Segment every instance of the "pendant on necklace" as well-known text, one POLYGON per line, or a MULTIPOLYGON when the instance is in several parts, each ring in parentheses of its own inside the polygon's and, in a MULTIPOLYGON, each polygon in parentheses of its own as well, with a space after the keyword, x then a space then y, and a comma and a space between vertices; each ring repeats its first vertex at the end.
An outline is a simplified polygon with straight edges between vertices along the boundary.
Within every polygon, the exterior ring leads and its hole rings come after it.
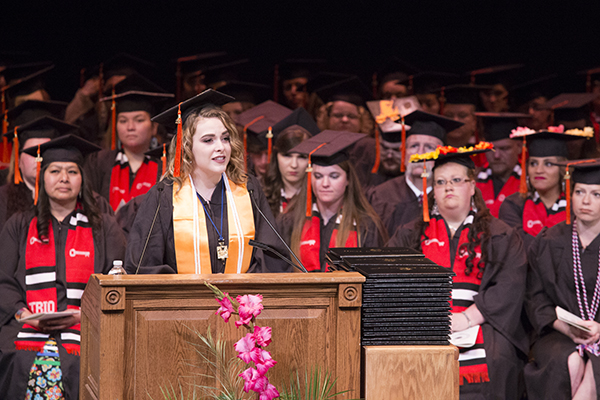
POLYGON ((216 248, 217 252, 217 258, 220 260, 224 260, 228 258, 228 248, 224 240, 219 240, 216 248))

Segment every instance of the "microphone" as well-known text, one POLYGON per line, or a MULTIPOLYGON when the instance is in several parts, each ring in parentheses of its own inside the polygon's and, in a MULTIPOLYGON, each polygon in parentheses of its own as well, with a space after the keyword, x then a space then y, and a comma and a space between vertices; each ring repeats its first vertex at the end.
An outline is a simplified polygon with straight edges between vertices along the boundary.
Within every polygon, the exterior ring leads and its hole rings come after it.
MULTIPOLYGON (((254 207, 259 213, 276 235, 293 257, 296 261, 300 267, 296 266, 296 268, 300 268, 304 272, 308 272, 301 261, 297 256, 291 249, 268 219, 260 209, 256 203, 254 197, 253 199, 253 194, 254 190, 249 188, 249 193, 251 201, 254 207)), ((284 259, 283 256, 280 255, 280 258, 284 259)))
POLYGON ((286 257, 284 256, 280 253, 274 248, 273 247, 261 242, 257 242, 257 241, 251 239, 250 241, 249 239, 249 244, 254 247, 256 247, 262 249, 263 251, 267 251, 272 253, 284 261, 302 272, 307 273, 308 271, 303 267, 305 266, 299 266, 294 263, 286 257))
POLYGON ((157 190, 159 191, 158 202, 158 203, 153 220, 145 242, 141 256, 136 269, 135 274, 138 274, 142 261, 148 245, 149 239, 153 229, 157 217, 160 209, 161 203, 160 195, 164 189, 160 181, 158 185, 157 183, 157 190))

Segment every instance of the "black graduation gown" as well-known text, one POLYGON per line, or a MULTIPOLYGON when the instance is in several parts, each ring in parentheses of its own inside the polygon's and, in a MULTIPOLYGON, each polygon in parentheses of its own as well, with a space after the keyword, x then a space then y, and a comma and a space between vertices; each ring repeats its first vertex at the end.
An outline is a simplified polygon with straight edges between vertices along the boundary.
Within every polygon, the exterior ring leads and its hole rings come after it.
MULTIPOLYGON (((139 207, 136 217, 129 233, 127 250, 124 265, 129 274, 141 273, 146 274, 177 273, 173 225, 173 182, 169 179, 165 179, 156 185, 147 193, 139 207), (148 237, 148 243, 138 272, 138 264, 148 237), (152 224, 156 214, 156 220, 151 231, 152 224)), ((253 248, 252 258, 248 272, 289 272, 288 264, 276 257, 266 253, 259 249, 253 248)), ((284 246, 259 213, 255 211, 253 216, 255 227, 255 240, 270 245, 282 254, 287 254, 284 246)), ((256 203, 274 226, 274 221, 269 205, 257 179, 249 175, 247 182, 247 191, 253 191, 252 195, 256 203)), ((216 248, 218 236, 207 217, 207 228, 213 273, 224 271, 224 263, 216 258, 216 248)), ((221 200, 222 180, 213 193, 208 209, 215 224, 220 230, 221 200)), ((226 196, 225 194, 223 209, 224 213, 223 224, 223 237, 228 243, 228 230, 226 196)))
POLYGON ((115 215, 117 222, 123 231, 126 237, 128 237, 132 226, 140 206, 143 201, 145 194, 144 195, 136 196, 131 200, 121 207, 119 209, 115 215))
MULTIPOLYGON (((89 155, 84 166, 92 188, 95 191, 105 198, 110 203, 110 186, 112 171, 118 151, 119 150, 103 150, 89 155)), ((156 181, 157 183, 160 179, 162 170, 161 164, 159 163, 156 181)), ((146 158, 145 163, 152 159, 154 162, 161 162, 153 159, 146 158)))
POLYGON ((366 136, 353 145, 349 153, 349 158, 354 167, 362 187, 365 191, 392 179, 396 176, 384 174, 381 170, 374 174, 371 172, 375 162, 376 152, 376 142, 374 138, 366 136))
MULTIPOLYGON (((326 254, 329 250, 329 245, 333 232, 336 227, 337 214, 331 218, 326 225, 321 217, 320 233, 320 246, 319 251, 321 271, 325 271, 326 267, 326 254)), ((373 221, 369 219, 364 223, 359 232, 361 243, 361 247, 380 247, 384 244, 376 225, 373 221)), ((293 215, 286 213, 278 215, 277 225, 284 239, 287 243, 291 243, 292 231, 295 229, 302 229, 302 227, 295 227, 293 221, 293 215)), ((302 260, 301 254, 296 255, 302 260)))
MULTIPOLYGON (((559 306, 580 317, 574 281, 572 247, 572 226, 562 222, 550 228, 544 228, 533 241, 528 251, 529 267, 527 283, 526 309, 536 336, 531 348, 531 361, 525 368, 525 378, 529 399, 554 399, 571 398, 571 389, 567 361, 568 356, 576 351, 576 344, 568 337, 551 328, 556 318, 555 306, 559 306)), ((589 303, 591 302, 598 271, 600 235, 590 243, 584 252, 579 243, 581 264, 589 303)), ((600 357, 589 355, 593 367, 597 393, 600 393, 600 357)), ((600 313, 596 314, 595 321, 600 323, 600 313)))
MULTIPOLYGON (((520 377, 529 345, 527 336, 521 322, 521 316, 525 294, 525 283, 527 268, 527 260, 521 239, 515 231, 500 220, 493 218, 490 225, 491 237, 486 249, 488 256, 478 294, 473 300, 486 320, 482 326, 490 382, 482 384, 466 384, 461 387, 461 398, 478 398, 484 393, 486 399, 519 399, 523 389, 520 384, 520 377)), ((388 243, 389 247, 414 247, 413 238, 416 220, 398 229, 388 243)))
MULTIPOLYGON (((0 291, 2 298, 0 306, 0 397, 8 399, 24 399, 29 371, 37 352, 33 351, 16 350, 14 342, 21 327, 14 317, 15 312, 26 306, 26 283, 25 251, 29 226, 34 215, 33 211, 14 214, 8 221, 0 234, 0 251, 3 261, 0 267, 0 291)), ((94 234, 94 273, 107 273, 112 267, 113 260, 118 259, 122 260, 125 252, 125 239, 113 216, 102 214, 102 228, 94 234)), ((65 252, 64 245, 68 231, 66 222, 59 223, 56 219, 52 218, 56 246, 57 262, 57 289, 58 311, 62 311, 67 309, 64 257, 65 252)), ((58 343, 64 388, 68 399, 77 399, 79 390, 79 373, 80 361, 79 356, 68 354, 61 345, 60 334, 53 335, 58 343)), ((64 221, 68 221, 68 215, 64 221)))
MULTIPOLYGON (((34 206, 31 191, 26 187, 24 183, 19 184, 18 186, 13 183, 8 183, 0 187, 0 232, 7 220, 13 215, 15 211, 9 209, 9 196, 17 196, 21 198, 22 205, 26 211, 34 206)), ((106 199, 95 192, 93 194, 100 212, 105 213, 110 215, 114 215, 114 212, 106 199)))

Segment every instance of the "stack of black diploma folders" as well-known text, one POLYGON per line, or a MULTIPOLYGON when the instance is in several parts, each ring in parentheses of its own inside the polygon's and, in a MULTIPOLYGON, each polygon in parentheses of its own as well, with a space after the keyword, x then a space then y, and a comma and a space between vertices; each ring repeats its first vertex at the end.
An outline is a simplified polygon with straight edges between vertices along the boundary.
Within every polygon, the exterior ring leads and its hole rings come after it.
POLYGON ((406 248, 331 248, 326 257, 331 269, 356 271, 365 276, 366 281, 363 285, 362 302, 362 345, 447 345, 450 332, 450 306, 453 272, 432 262, 422 254, 406 248))

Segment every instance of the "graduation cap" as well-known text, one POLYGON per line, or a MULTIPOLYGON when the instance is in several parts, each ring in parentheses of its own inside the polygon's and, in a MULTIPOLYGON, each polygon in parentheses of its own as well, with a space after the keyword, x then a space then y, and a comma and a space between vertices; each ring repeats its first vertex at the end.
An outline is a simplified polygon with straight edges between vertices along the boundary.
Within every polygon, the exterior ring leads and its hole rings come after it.
POLYGON ((201 93, 166 110, 152 118, 152 121, 159 123, 169 128, 176 127, 177 136, 175 157, 174 164, 174 177, 180 177, 181 152, 182 140, 182 125, 193 112, 199 111, 203 108, 209 106, 219 106, 236 100, 232 97, 212 89, 207 89, 201 93))
POLYGON ((157 147, 146 152, 144 154, 149 157, 157 159, 160 159, 162 163, 162 169, 161 176, 165 175, 166 170, 168 157, 168 153, 167 144, 163 142, 162 146, 157 147))
POLYGON ((510 65, 501 65, 478 69, 468 72, 471 84, 479 84, 488 85, 503 84, 507 89, 512 86, 512 83, 517 77, 516 71, 524 67, 524 64, 512 64, 510 65))
POLYGON ((299 107, 286 117, 277 123, 272 127, 272 132, 275 138, 283 131, 288 128, 292 126, 299 126, 306 130, 313 136, 314 136, 321 132, 318 126, 310 114, 303 108, 299 107))
POLYGON ((312 196, 311 181, 312 163, 323 166, 330 166, 338 164, 349 159, 348 149, 351 146, 367 135, 364 134, 341 131, 326 130, 304 141, 293 148, 288 152, 308 155, 307 182, 308 186, 307 195, 307 205, 306 216, 310 217, 312 210, 312 196))
POLYGON ((375 98, 380 92, 379 88, 381 88, 385 83, 394 81, 400 84, 407 84, 407 88, 412 85, 412 78, 421 71, 417 67, 395 56, 390 59, 391 60, 376 72, 373 74, 372 81, 373 94, 375 98))
POLYGON ((589 120, 589 113, 586 106, 599 96, 598 94, 590 93, 563 93, 549 100, 543 107, 545 109, 549 109, 554 111, 554 117, 555 123, 576 121, 582 119, 589 120))
POLYGON ((19 96, 23 96, 44 88, 44 75, 55 67, 46 63, 41 69, 37 66, 14 69, 10 73, 6 70, 4 74, 7 85, 1 89, 9 94, 13 99, 19 96))
POLYGON ((238 115, 237 119, 237 123, 243 126, 244 142, 244 156, 246 160, 248 145, 248 132, 252 133, 251 140, 263 149, 266 148, 268 152, 268 157, 269 163, 271 158, 273 137, 272 127, 285 118, 292 114, 292 110, 273 101, 268 100, 238 115))
POLYGON ((600 67, 597 67, 578 72, 579 75, 586 75, 586 92, 590 93, 591 91, 592 93, 593 88, 597 86, 600 86, 600 67))
POLYGON ((249 59, 238 59, 207 67, 204 71, 204 82, 213 89, 219 89, 230 81, 238 79, 241 71, 249 63, 249 59))
POLYGON ((233 97, 240 102, 246 102, 254 104, 258 104, 268 100, 270 95, 271 88, 267 85, 260 84, 256 83, 233 80, 227 82, 224 86, 220 86, 218 90, 223 93, 233 97))
POLYGON ((120 52, 93 67, 88 70, 82 70, 86 80, 94 76, 98 76, 105 80, 113 76, 118 75, 128 76, 135 73, 148 74, 156 70, 156 65, 153 63, 128 53, 120 52))
MULTIPOLYGON (((471 169, 475 169, 475 164, 471 156, 493 150, 494 147, 492 143, 482 141, 473 146, 456 148, 451 146, 438 146, 434 151, 422 154, 415 154, 410 157, 410 162, 414 163, 434 160, 434 165, 433 170, 443 165, 451 162, 459 164, 471 169)), ((427 196, 423 196, 423 219, 426 223, 430 221, 427 196)), ((424 188, 427 188, 427 179, 428 175, 425 169, 427 164, 423 162, 424 170, 422 175, 424 188)))
POLYGON ((474 105, 478 110, 480 102, 479 92, 492 89, 492 86, 486 85, 477 85, 455 84, 438 89, 441 98, 443 96, 445 104, 469 104, 474 105))
POLYGON ((417 134, 431 136, 445 142, 445 138, 448 132, 452 131, 459 128, 464 125, 464 123, 435 114, 430 113, 420 110, 417 110, 405 116, 404 120, 406 124, 410 125, 410 130, 407 132, 406 136, 417 134))
POLYGON ((176 60, 176 98, 179 102, 181 98, 181 91, 183 87, 183 80, 191 77, 195 77, 203 75, 206 68, 207 68, 215 61, 223 59, 228 53, 220 51, 222 52, 209 52, 181 57, 176 60))
POLYGON ((279 76, 282 81, 300 78, 305 78, 309 80, 312 78, 317 71, 321 71, 330 64, 324 59, 287 59, 278 65, 278 70, 279 76))
POLYGON ((318 96, 326 103, 337 101, 344 101, 359 106, 364 106, 366 101, 372 98, 371 94, 368 89, 360 80, 357 76, 352 76, 341 81, 326 85, 315 90, 318 96))
POLYGON ((504 139, 509 139, 512 132, 515 129, 519 126, 518 119, 531 118, 529 114, 505 112, 478 112, 474 114, 482 120, 484 131, 484 137, 487 142, 492 142, 504 139))
POLYGON ((35 195, 34 204, 37 204, 39 194, 40 178, 40 173, 41 169, 53 162, 74 162, 81 168, 83 167, 84 157, 89 154, 102 150, 99 146, 87 141, 76 135, 72 134, 68 134, 53 139, 48 142, 24 150, 25 153, 35 157, 38 164, 36 180, 35 195))
POLYGON ((44 116, 50 116, 60 120, 63 120, 68 103, 59 101, 28 100, 9 110, 4 114, 11 126, 16 126, 23 125, 44 116))
POLYGON ((22 183, 19 167, 19 154, 24 151, 23 146, 29 139, 36 138, 44 138, 51 139, 68 133, 77 131, 78 127, 55 118, 47 116, 43 116, 20 126, 16 126, 11 132, 4 134, 4 137, 13 141, 14 163, 14 184, 22 183))
POLYGON ((415 74, 412 78, 412 94, 427 94, 436 93, 438 88, 456 83, 459 78, 458 74, 444 72, 430 71, 426 71, 415 74))
POLYGON ((531 101, 541 97, 543 97, 547 100, 556 95, 556 89, 555 87, 557 82, 558 74, 551 74, 541 77, 519 84, 510 88, 511 96, 512 94, 517 109, 525 105, 529 105, 531 101))
POLYGON ((116 123, 117 115, 122 112, 145 111, 151 116, 157 112, 157 108, 168 99, 175 96, 169 93, 140 74, 134 72, 123 80, 118 83, 112 88, 106 88, 112 92, 112 95, 99 99, 99 101, 111 101, 111 150, 116 150, 116 123))

